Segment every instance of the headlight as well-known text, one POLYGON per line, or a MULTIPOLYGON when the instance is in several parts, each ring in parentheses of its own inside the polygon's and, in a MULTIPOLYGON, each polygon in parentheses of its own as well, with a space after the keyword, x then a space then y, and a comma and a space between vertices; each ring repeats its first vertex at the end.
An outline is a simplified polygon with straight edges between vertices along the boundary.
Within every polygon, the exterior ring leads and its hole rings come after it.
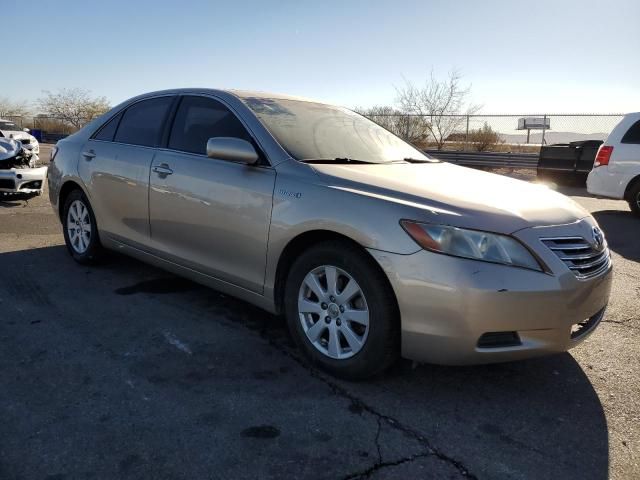
POLYGON ((521 267, 542 271, 540 264, 522 244, 513 238, 508 236, 480 231, 463 229, 451 226, 421 223, 404 220, 400 222, 405 231, 423 248, 432 251, 464 258, 521 267))

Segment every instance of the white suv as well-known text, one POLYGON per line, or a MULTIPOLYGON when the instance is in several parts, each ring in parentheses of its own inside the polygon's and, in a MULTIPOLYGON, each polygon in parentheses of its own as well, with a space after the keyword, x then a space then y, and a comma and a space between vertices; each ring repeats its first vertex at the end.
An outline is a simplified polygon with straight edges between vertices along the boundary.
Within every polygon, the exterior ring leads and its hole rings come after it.
POLYGON ((587 189, 589 193, 601 196, 626 200, 635 215, 640 216, 640 112, 627 114, 613 130, 598 150, 593 169, 590 173, 587 180, 587 189))

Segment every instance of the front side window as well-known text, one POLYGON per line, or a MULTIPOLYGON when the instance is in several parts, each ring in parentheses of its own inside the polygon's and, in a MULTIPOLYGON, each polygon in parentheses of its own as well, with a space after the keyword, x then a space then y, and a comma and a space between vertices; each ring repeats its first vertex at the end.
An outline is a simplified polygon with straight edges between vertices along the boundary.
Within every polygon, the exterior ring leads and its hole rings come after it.
POLYGON ((159 144, 166 116, 173 100, 173 97, 159 97, 141 101, 131 106, 125 111, 117 129, 114 140, 117 142, 154 147, 159 144))
POLYGON ((219 102, 210 98, 194 96, 185 96, 180 103, 169 138, 168 148, 198 154, 206 154, 206 146, 209 139, 215 137, 232 137, 251 141, 251 137, 240 121, 229 109, 219 102))
POLYGON ((345 108, 307 101, 254 97, 241 98, 280 144, 293 158, 301 161, 312 160, 338 161, 348 159, 370 163, 386 163, 403 160, 409 158, 429 162, 429 158, 407 143, 370 120, 345 108))
POLYGON ((621 141, 623 143, 640 144, 640 120, 634 123, 624 135, 621 141))

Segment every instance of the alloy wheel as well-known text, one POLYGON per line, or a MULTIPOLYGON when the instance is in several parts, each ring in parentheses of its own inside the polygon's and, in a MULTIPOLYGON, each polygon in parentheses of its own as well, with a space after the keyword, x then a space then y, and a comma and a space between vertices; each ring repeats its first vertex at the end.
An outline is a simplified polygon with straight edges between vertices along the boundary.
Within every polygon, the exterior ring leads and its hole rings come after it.
POLYGON ((74 200, 70 206, 67 215, 67 230, 70 243, 74 251, 79 254, 84 254, 89 247, 91 238, 91 221, 89 211, 85 204, 80 200, 74 200))
POLYGON ((305 276, 299 290, 298 301, 298 310, 300 322, 307 338, 315 348, 328 357, 339 360, 350 358, 359 352, 365 344, 369 331, 369 310, 363 291, 354 278, 342 269, 329 265, 324 265, 314 269, 305 276))

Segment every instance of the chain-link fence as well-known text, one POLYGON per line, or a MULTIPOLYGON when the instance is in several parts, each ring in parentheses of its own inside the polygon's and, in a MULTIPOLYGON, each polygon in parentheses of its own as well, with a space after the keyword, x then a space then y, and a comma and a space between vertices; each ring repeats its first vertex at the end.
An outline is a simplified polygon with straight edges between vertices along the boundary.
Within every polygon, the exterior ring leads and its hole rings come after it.
POLYGON ((422 148, 469 151, 526 152, 535 153, 539 151, 541 145, 558 144, 587 140, 604 140, 609 133, 622 118, 624 114, 556 114, 460 115, 407 115, 394 113, 383 115, 367 115, 373 120, 395 133, 422 148))

